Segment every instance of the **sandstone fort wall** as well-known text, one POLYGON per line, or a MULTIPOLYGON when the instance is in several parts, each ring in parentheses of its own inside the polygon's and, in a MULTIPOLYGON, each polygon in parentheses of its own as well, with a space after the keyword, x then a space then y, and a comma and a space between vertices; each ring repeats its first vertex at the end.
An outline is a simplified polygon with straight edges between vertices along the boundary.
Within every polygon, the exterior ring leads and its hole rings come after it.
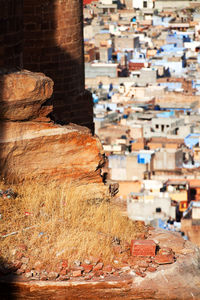
POLYGON ((93 128, 92 104, 92 99, 90 93, 85 90, 84 75, 83 35, 83 27, 82 22, 83 18, 82 1, 78 0, 14 0, 2 0, 0 6, 0 40, 1 44, 0 49, 0 67, 15 67, 24 68, 36 72, 42 72, 53 79, 54 83, 54 92, 50 102, 53 106, 53 110, 50 117, 55 121, 62 124, 74 123, 93 128))

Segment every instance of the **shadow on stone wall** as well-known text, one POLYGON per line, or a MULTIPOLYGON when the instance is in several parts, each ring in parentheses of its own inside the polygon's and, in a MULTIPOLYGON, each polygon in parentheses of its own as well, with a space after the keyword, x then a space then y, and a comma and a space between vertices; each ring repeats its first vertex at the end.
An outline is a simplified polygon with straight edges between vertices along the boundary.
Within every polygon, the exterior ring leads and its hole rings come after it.
POLYGON ((53 105, 53 111, 50 117, 56 122, 62 124, 74 123, 86 126, 93 130, 93 106, 91 94, 85 90, 84 81, 84 65, 83 42, 83 12, 81 0, 64 1, 56 0, 24 0, 24 50, 23 54, 24 68, 36 72, 40 71, 54 80, 54 91, 53 96, 48 103, 53 105))
MULTIPOLYGON (((45 104, 53 104, 53 111, 50 115, 53 121, 62 124, 74 123, 85 126, 93 130, 93 107, 91 94, 85 90, 84 83, 84 58, 83 54, 82 1, 78 0, 42 0, 1 0, 0 5, 0 98, 2 103, 6 104, 3 94, 5 90, 4 78, 1 76, 6 68, 10 71, 15 72, 23 68, 36 72, 41 72, 53 79, 54 83, 54 90, 53 97, 45 104)), ((17 276, 5 275, 4 265, 9 267, 9 262, 5 262, 2 257, 0 261, 0 299, 19 299, 19 291, 12 285, 13 279, 17 276), (6 278, 7 283, 3 282, 6 278)), ((0 119, 0 165, 2 165, 3 140, 6 136, 6 130, 4 112, 1 104, 0 119)), ((3 218, 0 222, 5 221, 3 218)))
MULTIPOLYGON (((2 142, 4 138, 5 134, 5 108, 6 104, 5 99, 5 92, 9 92, 9 89, 6 90, 5 80, 4 75, 10 72, 16 72, 16 68, 20 68, 22 61, 22 4, 23 4, 22 0, 14 1, 16 0, 1 0, 0 3, 0 159, 2 162, 2 142)), ((13 285, 11 284, 13 281, 13 274, 11 277, 10 273, 12 267, 9 261, 4 261, 6 260, 0 256, 0 299, 2 300, 6 299, 13 300, 17 299, 16 296, 13 285)), ((4 218, 0 218, 0 236, 2 235, 1 226, 1 222, 6 222, 6 218, 2 217, 4 218)), ((0 214, 3 215, 2 212, 0 205, 0 214)), ((0 243, 2 242, 1 237, 0 238, 0 243)))
POLYGON ((0 258, 0 298, 2 300, 11 300, 20 299, 17 297, 18 291, 17 293, 17 288, 11 283, 14 281, 14 277, 17 277, 8 273, 10 273, 9 265, 10 265, 8 261, 5 261, 1 256, 0 258))

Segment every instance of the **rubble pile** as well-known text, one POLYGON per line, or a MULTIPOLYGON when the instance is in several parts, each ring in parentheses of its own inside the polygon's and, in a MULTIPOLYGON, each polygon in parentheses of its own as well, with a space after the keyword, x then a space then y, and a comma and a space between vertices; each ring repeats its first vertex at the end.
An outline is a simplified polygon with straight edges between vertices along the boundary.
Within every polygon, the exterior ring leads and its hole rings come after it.
MULTIPOLYGON (((26 256, 27 245, 21 243, 15 250, 13 263, 5 264, 1 261, 0 270, 1 275, 0 281, 5 282, 11 278, 15 282, 25 282, 30 286, 35 284, 39 281, 44 283, 42 286, 49 282, 54 282, 54 286, 59 287, 59 282, 68 282, 73 285, 73 284, 94 283, 107 283, 122 282, 127 281, 129 288, 126 292, 127 300, 131 296, 141 295, 144 298, 152 294, 153 299, 162 299, 163 294, 169 297, 164 299, 190 299, 191 293, 195 299, 199 299, 200 292, 199 287, 199 270, 198 263, 200 255, 199 249, 188 241, 184 241, 181 236, 176 233, 168 232, 161 230, 149 228, 146 237, 141 235, 139 239, 131 241, 131 244, 127 243, 123 244, 113 244, 113 251, 115 254, 113 261, 105 263, 100 257, 95 257, 91 256, 86 259, 81 260, 77 259, 71 265, 67 258, 63 258, 58 261, 56 267, 52 269, 51 264, 44 266, 41 261, 35 261, 34 266, 30 266, 30 258, 26 256), (187 289, 184 288, 187 281, 187 289)), ((121 283, 118 287, 119 291, 123 290, 124 286, 121 283)), ((116 293, 109 287, 113 297, 116 293)))
POLYGON ((145 277, 150 272, 156 272, 160 264, 161 265, 175 263, 176 257, 172 249, 167 247, 160 248, 156 254, 156 243, 152 240, 133 240, 130 246, 128 242, 123 248, 121 245, 114 245, 113 250, 115 257, 113 261, 109 264, 105 264, 100 257, 91 257, 82 261, 78 260, 74 261, 73 265, 69 264, 67 259, 63 259, 58 262, 56 268, 52 269, 50 265, 44 266, 41 261, 36 261, 33 267, 30 266, 30 258, 26 256, 27 245, 21 243, 16 250, 15 248, 14 255, 15 259, 13 263, 9 264, 1 264, 0 271, 1 275, 6 275, 10 273, 20 276, 28 280, 57 280, 61 281, 79 278, 83 280, 88 280, 103 279, 112 276, 120 276, 124 274, 134 274, 141 277, 145 277), (137 248, 137 251, 132 250, 134 243, 137 248), (144 244, 145 244, 146 255, 144 251, 144 244))

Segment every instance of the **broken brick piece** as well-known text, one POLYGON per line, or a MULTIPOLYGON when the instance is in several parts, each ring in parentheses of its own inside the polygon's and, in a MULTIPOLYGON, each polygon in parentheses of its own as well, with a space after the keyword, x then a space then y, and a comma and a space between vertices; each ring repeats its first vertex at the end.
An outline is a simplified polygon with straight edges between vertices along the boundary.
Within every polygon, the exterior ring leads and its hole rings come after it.
POLYGON ((22 258, 23 256, 24 258, 24 254, 20 251, 16 253, 16 259, 21 260, 22 258))
POLYGON ((104 272, 102 270, 99 270, 95 271, 94 275, 95 273, 95 277, 96 275, 98 277, 104 275, 104 272))
POLYGON ((157 269, 154 267, 149 266, 147 269, 148 272, 155 272, 157 269))
POLYGON ((12 271, 15 271, 21 268, 22 264, 22 262, 18 260, 18 261, 15 262, 12 267, 12 271))
POLYGON ((103 267, 103 271, 107 273, 111 273, 113 269, 113 267, 111 265, 107 265, 103 267))
POLYGON ((135 271, 135 274, 141 277, 145 277, 146 275, 146 274, 140 271, 135 271))
POLYGON ((77 271, 73 271, 72 276, 74 277, 78 277, 82 276, 82 271, 80 270, 75 270, 77 271))
POLYGON ((103 266, 103 263, 98 263, 95 267, 94 265, 93 271, 95 271, 102 270, 103 266))
POLYGON ((138 261, 138 266, 142 268, 146 268, 150 265, 145 261, 140 261, 139 263, 138 261))
POLYGON ((160 265, 165 264, 169 264, 174 263, 174 256, 171 254, 166 255, 158 254, 155 258, 155 262, 160 265))
POLYGON ((93 265, 89 264, 82 264, 83 269, 84 267, 84 272, 87 273, 91 272, 93 268, 93 265))
POLYGON ((173 250, 171 248, 167 247, 162 247, 164 248, 159 249, 159 254, 164 255, 168 255, 172 254, 173 256, 173 250))
POLYGON ((67 259, 63 259, 62 262, 62 268, 68 268, 68 260, 67 259))
POLYGON ((60 271, 60 275, 63 276, 67 275, 68 271, 67 269, 63 269, 60 271))
POLYGON ((84 277, 84 280, 91 280, 93 278, 94 274, 92 273, 88 274, 88 275, 84 277))
POLYGON ((131 255, 134 256, 155 256, 156 248, 156 243, 152 240, 132 240, 131 243, 131 255))
POLYGON ((65 275, 61 275, 59 278, 60 281, 66 281, 70 279, 70 277, 65 275))

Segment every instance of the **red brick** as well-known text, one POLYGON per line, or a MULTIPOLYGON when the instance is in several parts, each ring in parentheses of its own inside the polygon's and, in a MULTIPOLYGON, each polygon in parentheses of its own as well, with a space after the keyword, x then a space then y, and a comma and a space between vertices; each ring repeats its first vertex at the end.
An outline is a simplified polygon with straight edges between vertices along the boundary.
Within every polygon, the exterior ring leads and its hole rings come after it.
POLYGON ((68 270, 67 269, 63 269, 58 273, 62 276, 63 276, 67 274, 68 270))
POLYGON ((41 281, 45 281, 49 278, 45 275, 41 275, 40 278, 41 281))
POLYGON ((104 272, 102 270, 98 270, 94 272, 95 276, 100 276, 104 275, 104 272))
POLYGON ((95 271, 102 270, 103 266, 103 263, 98 263, 95 267, 94 265, 93 271, 95 271))
POLYGON ((106 272, 111 273, 113 269, 114 268, 110 265, 105 266, 103 267, 103 271, 106 272))
POLYGON ((146 275, 146 274, 140 271, 135 271, 135 274, 141 277, 145 277, 146 275))
POLYGON ((78 271, 73 271, 72 274, 73 277, 81 277, 82 275, 82 270, 76 270, 78 271))
POLYGON ((131 243, 131 255, 134 256, 155 256, 156 246, 155 242, 152 240, 132 240, 131 243))
POLYGON ((84 267, 84 272, 87 273, 91 272, 93 268, 93 265, 89 264, 90 265, 86 264, 82 264, 83 269, 84 267))
POLYGON ((60 281, 66 281, 70 279, 70 277, 65 275, 61 275, 59 278, 60 281))
POLYGON ((91 280, 93 278, 94 274, 95 273, 89 273, 88 275, 83 278, 86 280, 91 280))
POLYGON ((81 266, 73 266, 72 268, 71 266, 71 271, 79 271, 79 269, 82 273, 84 270, 85 269, 81 266))
POLYGON ((148 272, 155 272, 157 269, 154 267, 149 266, 147 269, 148 272))
POLYGON ((67 259, 63 259, 62 262, 62 268, 68 268, 68 260, 67 259))
POLYGON ((13 270, 16 270, 21 268, 22 264, 22 262, 20 261, 16 261, 13 266, 13 270))
POLYGON ((138 266, 142 268, 146 268, 150 265, 145 261, 142 261, 138 263, 138 266))
POLYGON ((18 260, 22 259, 23 256, 24 258, 24 254, 21 252, 17 252, 16 257, 18 260))
POLYGON ((138 265, 138 257, 134 256, 135 257, 131 256, 128 260, 128 264, 132 266, 136 265, 137 263, 138 265))
POLYGON ((170 264, 174 262, 174 258, 173 254, 161 255, 163 254, 158 254, 155 258, 155 262, 158 264, 162 265, 163 264, 170 264))

